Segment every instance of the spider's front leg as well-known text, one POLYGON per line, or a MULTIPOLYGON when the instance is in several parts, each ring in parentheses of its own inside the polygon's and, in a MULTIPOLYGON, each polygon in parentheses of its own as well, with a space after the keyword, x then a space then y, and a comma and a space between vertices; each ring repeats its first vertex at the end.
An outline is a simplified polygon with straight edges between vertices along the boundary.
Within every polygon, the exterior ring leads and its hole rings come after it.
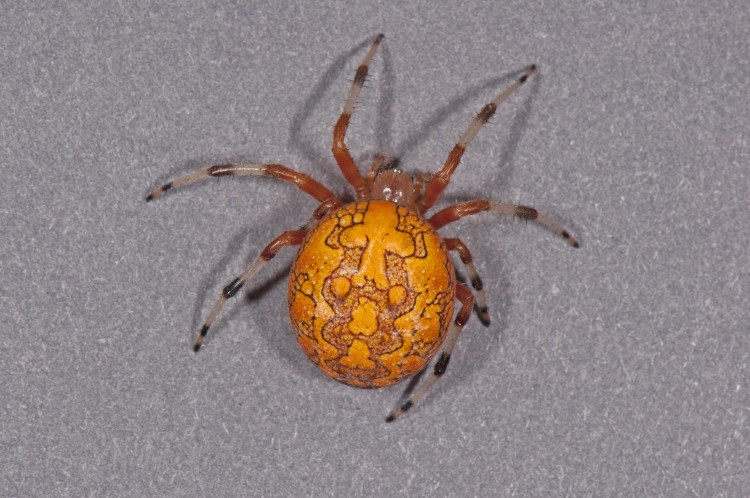
POLYGON ((344 177, 354 187, 357 200, 364 199, 366 188, 365 181, 358 169, 345 143, 346 132, 359 95, 361 91, 368 73, 370 63, 384 35, 378 34, 372 44, 366 56, 358 68, 351 88, 345 102, 343 110, 334 128, 332 150, 337 163, 344 177))
POLYGON ((299 245, 303 240, 308 231, 304 230, 297 230, 295 231, 287 231, 276 237, 261 253, 254 261, 249 264, 241 275, 230 282, 222 291, 218 299, 204 323, 194 345, 194 351, 198 352, 204 342, 209 329, 215 319, 223 306, 228 299, 236 294, 243 286, 250 279, 269 261, 284 247, 292 245, 299 245))
POLYGON ((233 175, 244 176, 269 176, 293 184, 322 203, 337 206, 341 204, 335 195, 321 184, 305 174, 279 164, 222 164, 207 167, 182 176, 165 184, 146 195, 145 201, 149 202, 169 190, 186 186, 207 178, 233 175))
POLYGON ((523 72, 519 78, 498 95, 491 102, 484 106, 471 122, 466 130, 449 154, 441 170, 434 174, 426 186, 423 194, 417 205, 421 213, 425 213, 435 204, 450 181, 452 175, 457 168, 464 152, 474 139, 478 132, 494 114, 499 105, 521 86, 536 69, 536 65, 531 65, 523 72))

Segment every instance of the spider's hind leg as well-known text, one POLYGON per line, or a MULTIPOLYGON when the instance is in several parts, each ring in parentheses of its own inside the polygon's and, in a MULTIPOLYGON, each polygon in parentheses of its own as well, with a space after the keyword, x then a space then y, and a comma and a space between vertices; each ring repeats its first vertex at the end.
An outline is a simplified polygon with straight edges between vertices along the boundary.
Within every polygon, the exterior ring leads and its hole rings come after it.
POLYGON ((451 355, 459 334, 468 320, 472 311, 474 299, 472 293, 460 283, 456 287, 456 298, 461 302, 461 306, 458 312, 454 322, 448 332, 444 343, 438 358, 434 365, 432 374, 427 379, 421 387, 415 392, 403 403, 393 410, 386 418, 386 422, 392 422, 401 416, 420 400, 441 377, 445 372, 449 363, 451 355))
POLYGON ((194 345, 194 352, 199 351, 205 340, 208 332, 213 322, 228 299, 236 295, 246 282, 256 275, 263 266, 269 261, 284 247, 292 245, 299 245, 303 240, 307 232, 306 230, 297 230, 293 231, 285 231, 266 246, 258 257, 246 267, 243 273, 225 286, 204 323, 194 345))

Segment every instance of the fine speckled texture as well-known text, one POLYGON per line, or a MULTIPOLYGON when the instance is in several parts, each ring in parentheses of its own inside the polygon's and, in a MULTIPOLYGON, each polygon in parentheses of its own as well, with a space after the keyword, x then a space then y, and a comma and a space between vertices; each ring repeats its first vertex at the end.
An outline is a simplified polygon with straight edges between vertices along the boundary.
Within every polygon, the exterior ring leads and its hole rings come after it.
POLYGON ((750 138, 750 9, 746 1, 544 2, 468 0, 454 3, 314 2, 7 2, 0 10, 0 310, 2 329, 0 401, 0 496, 741 496, 750 488, 750 250, 750 138), (383 422, 405 386, 359 390, 328 379, 304 356, 286 315, 286 281, 294 253, 286 248, 224 308, 200 354, 190 349, 201 322, 221 290, 274 236, 305 224, 316 202, 289 185, 267 178, 219 178, 144 202, 147 192, 192 169, 230 162, 278 162, 309 174, 340 195, 348 189, 331 155, 332 132, 360 60, 378 32, 385 34, 350 124, 347 145, 363 167, 379 153, 400 157, 403 170, 430 172, 439 168, 475 113, 532 63, 538 70, 498 111, 472 142, 437 208, 479 197, 531 205, 563 225, 582 243, 577 250, 537 225, 486 212, 447 226, 439 233, 465 241, 484 282, 492 324, 486 329, 473 314, 459 339, 447 373, 422 402, 393 424, 383 422))

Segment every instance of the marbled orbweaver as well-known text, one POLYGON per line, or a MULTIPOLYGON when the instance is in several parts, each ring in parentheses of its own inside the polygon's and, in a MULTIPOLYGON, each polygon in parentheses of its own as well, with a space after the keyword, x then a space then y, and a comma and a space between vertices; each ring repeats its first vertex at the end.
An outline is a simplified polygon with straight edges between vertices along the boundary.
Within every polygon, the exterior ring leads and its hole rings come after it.
POLYGON ((480 320, 486 325, 490 322, 481 281, 466 245, 458 238, 442 238, 437 231, 444 226, 465 217, 487 211, 537 221, 576 248, 579 244, 566 230, 531 207, 480 199, 449 206, 426 218, 426 214, 438 200, 458 166, 463 153, 496 110, 536 70, 534 65, 527 67, 514 82, 481 109, 450 152, 442 168, 433 175, 412 177, 400 171, 395 160, 380 156, 376 157, 366 177, 362 176, 345 143, 350 118, 366 78, 370 64, 384 35, 378 34, 358 69, 333 133, 333 154, 343 176, 355 190, 355 201, 347 204, 311 177, 279 164, 226 164, 210 166, 164 184, 146 196, 148 202, 170 189, 186 186, 205 178, 229 175, 268 176, 293 184, 320 203, 310 219, 301 229, 285 231, 272 240, 252 263, 224 288, 203 325, 193 348, 197 353, 225 302, 239 291, 271 259, 285 246, 300 246, 290 272, 287 308, 301 348, 326 375, 346 384, 363 388, 385 387, 422 373, 439 351, 431 376, 386 418, 392 422, 415 404, 445 372, 458 335, 468 320, 476 300, 480 320), (475 293, 457 281, 449 253, 455 251, 460 257, 475 293), (460 304, 454 320, 454 301, 460 304))

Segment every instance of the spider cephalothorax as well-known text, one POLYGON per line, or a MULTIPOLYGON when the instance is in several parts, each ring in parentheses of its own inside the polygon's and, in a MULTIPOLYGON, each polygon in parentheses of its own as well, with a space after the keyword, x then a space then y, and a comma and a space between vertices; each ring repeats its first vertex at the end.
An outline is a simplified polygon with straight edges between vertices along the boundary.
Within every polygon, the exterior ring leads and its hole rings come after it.
POLYGON ((421 191, 423 182, 421 177, 413 177, 404 173, 398 166, 398 159, 384 156, 377 156, 366 180, 366 191, 369 198, 375 200, 385 200, 416 211, 416 204, 421 191))
POLYGON ((228 175, 268 176, 294 184, 319 202, 308 222, 300 229, 286 231, 275 237, 245 270, 225 287, 204 323, 193 348, 198 352, 223 304, 231 297, 285 246, 300 245, 290 272, 288 291, 289 316, 302 349, 325 374, 348 385, 367 388, 388 386, 420 373, 439 352, 431 377, 386 418, 390 422, 414 405, 445 372, 458 335, 468 320, 476 298, 480 321, 490 324, 483 287, 467 247, 459 238, 442 238, 436 231, 447 224, 484 211, 513 215, 538 222, 577 247, 577 242, 560 226, 530 207, 478 199, 447 207, 425 218, 448 184, 467 147, 500 104, 535 72, 535 66, 527 67, 520 76, 477 114, 448 156, 442 168, 428 177, 406 175, 393 158, 377 155, 366 178, 362 176, 344 142, 350 118, 368 72, 368 67, 384 35, 377 35, 358 70, 333 133, 333 154, 343 175, 355 190, 355 202, 346 203, 308 175, 278 164, 226 164, 207 167, 174 180, 148 194, 147 202, 173 188, 184 186, 204 178, 228 175), (475 293, 457 281, 449 254, 452 250, 459 254, 475 293), (461 305, 454 318, 455 300, 461 305))

